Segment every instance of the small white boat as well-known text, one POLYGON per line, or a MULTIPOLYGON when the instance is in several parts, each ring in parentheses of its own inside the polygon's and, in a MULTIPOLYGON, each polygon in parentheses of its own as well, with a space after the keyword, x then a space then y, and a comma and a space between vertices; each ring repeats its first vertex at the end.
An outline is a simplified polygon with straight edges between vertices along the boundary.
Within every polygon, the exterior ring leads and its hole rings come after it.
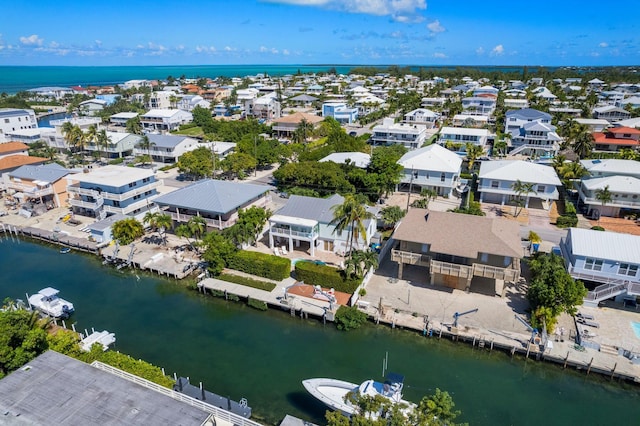
POLYGON ((66 254, 70 252, 71 250, 71 248, 69 247, 63 247, 61 248, 60 248, 59 252, 62 254, 66 254))
MULTIPOLYGON (((349 417, 356 413, 357 408, 346 398, 348 393, 370 396, 372 397, 379 395, 389 400, 394 404, 401 404, 405 405, 407 410, 413 410, 415 404, 402 399, 402 393, 404 376, 393 373, 389 373, 385 382, 379 382, 372 379, 367 380, 359 385, 341 380, 326 378, 317 378, 304 380, 302 383, 309 393, 333 410, 339 411, 344 415, 349 417)), ((373 413, 376 418, 379 413, 373 413)))
POLYGON ((66 318, 74 312, 74 307, 72 303, 68 301, 58 297, 59 290, 49 287, 48 287, 41 290, 37 293, 28 297, 29 306, 49 316, 56 318, 66 318))

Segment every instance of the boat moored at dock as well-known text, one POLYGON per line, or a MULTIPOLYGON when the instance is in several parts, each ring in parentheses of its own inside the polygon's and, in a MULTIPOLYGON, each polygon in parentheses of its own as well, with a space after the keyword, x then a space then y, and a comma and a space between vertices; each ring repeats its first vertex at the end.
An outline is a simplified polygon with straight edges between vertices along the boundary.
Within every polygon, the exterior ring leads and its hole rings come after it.
POLYGON ((48 287, 41 290, 37 293, 28 297, 28 302, 31 308, 41 312, 46 315, 55 318, 68 318, 74 311, 74 305, 70 302, 64 299, 58 297, 59 292, 60 291, 51 287, 48 287))

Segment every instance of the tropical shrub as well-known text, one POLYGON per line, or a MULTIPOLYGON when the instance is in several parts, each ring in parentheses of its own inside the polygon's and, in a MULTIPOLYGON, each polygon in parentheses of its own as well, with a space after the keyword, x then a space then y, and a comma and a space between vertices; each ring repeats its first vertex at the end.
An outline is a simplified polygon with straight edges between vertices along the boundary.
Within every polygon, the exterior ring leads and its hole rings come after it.
POLYGON ((358 328, 367 321, 367 315, 356 307, 340 306, 335 316, 335 324, 339 330, 347 331, 358 328))
POLYGON ((334 288, 334 290, 350 294, 354 292, 360 284, 362 280, 346 278, 344 272, 332 267, 324 265, 319 265, 313 262, 297 262, 295 266, 295 276, 297 280, 302 281, 308 284, 319 285, 326 288, 334 288))
POLYGON ((227 267, 233 269, 254 275, 274 280, 280 281, 290 276, 291 264, 290 260, 285 258, 263 253, 248 251, 238 251, 227 260, 227 267))
POLYGON ((218 279, 237 284, 243 285, 249 287, 267 291, 271 291, 276 288, 276 284, 269 282, 258 280, 253 279, 246 277, 235 275, 223 273, 217 277, 218 279))
POLYGON ((269 310, 267 304, 263 301, 255 299, 250 298, 247 302, 247 305, 255 309, 263 311, 269 310))

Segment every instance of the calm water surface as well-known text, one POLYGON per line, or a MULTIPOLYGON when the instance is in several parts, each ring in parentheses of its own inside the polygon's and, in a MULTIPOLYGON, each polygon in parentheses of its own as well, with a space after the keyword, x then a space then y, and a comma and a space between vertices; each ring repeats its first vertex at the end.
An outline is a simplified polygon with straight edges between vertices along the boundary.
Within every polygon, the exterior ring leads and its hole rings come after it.
POLYGON ((77 307, 73 319, 80 329, 93 327, 117 333, 117 349, 165 368, 167 372, 187 376, 196 384, 201 381, 211 390, 234 399, 246 397, 256 416, 267 423, 277 423, 288 413, 323 425, 324 408, 306 393, 300 381, 312 377, 331 377, 357 382, 380 377, 385 352, 389 353, 389 369, 406 375, 406 399, 417 401, 438 386, 452 393, 465 421, 475 425, 584 425, 635 424, 640 415, 639 388, 619 385, 546 364, 510 358, 503 353, 474 350, 467 345, 429 339, 413 333, 370 325, 354 332, 342 333, 315 320, 292 319, 288 313, 276 311, 259 312, 243 305, 203 296, 169 281, 126 271, 121 273, 103 265, 93 255, 59 254, 58 249, 26 242, 15 242, 5 239, 0 240, 0 297, 22 298, 49 285, 57 288, 77 307))

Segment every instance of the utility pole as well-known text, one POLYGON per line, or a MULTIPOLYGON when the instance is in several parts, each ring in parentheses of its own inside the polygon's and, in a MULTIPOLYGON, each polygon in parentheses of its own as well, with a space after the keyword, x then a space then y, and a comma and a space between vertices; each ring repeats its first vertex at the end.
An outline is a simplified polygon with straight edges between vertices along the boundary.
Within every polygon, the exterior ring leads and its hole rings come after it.
POLYGON ((406 210, 408 211, 410 204, 410 198, 412 190, 412 187, 414 175, 414 170, 413 165, 411 171, 410 184, 407 199, 407 205, 406 210))
POLYGON ((216 175, 216 160, 215 145, 215 141, 212 141, 212 159, 213 163, 212 178, 215 179, 216 175))
POLYGON ((257 177, 257 168, 258 164, 257 153, 257 138, 258 137, 254 136, 254 156, 256 163, 255 168, 254 177, 257 177))

